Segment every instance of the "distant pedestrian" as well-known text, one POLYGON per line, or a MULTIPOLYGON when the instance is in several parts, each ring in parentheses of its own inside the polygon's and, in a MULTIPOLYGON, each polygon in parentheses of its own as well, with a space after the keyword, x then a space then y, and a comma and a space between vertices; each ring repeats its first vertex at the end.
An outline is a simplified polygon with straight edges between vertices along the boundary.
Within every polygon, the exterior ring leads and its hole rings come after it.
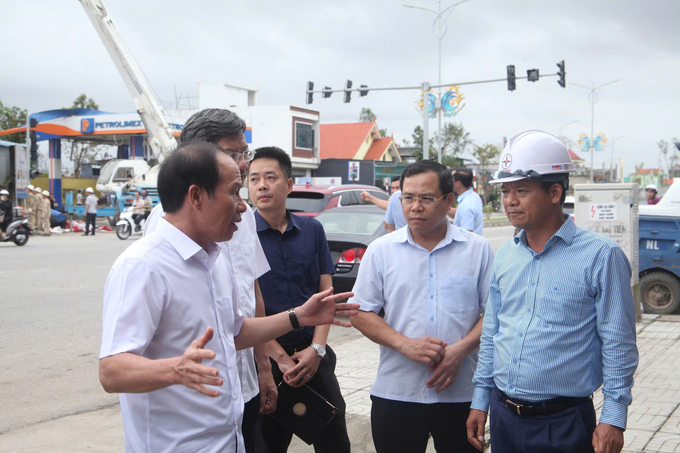
MULTIPOLYGON (((376 197, 365 190, 362 190, 361 195, 362 200, 369 202, 379 207, 384 210, 387 210, 389 199, 385 200, 376 197)), ((400 177, 396 176, 392 178, 390 189, 391 194, 399 191, 399 183, 400 177)))
POLYGON ((392 193, 388 202, 384 219, 384 223, 389 232, 397 230, 407 225, 407 223, 403 213, 400 198, 402 194, 401 190, 399 190, 399 186, 394 183, 399 181, 398 177, 396 182, 393 177, 392 193))
POLYGON ((83 201, 82 189, 78 189, 77 194, 77 205, 82 205, 84 204, 83 201))
POLYGON ((484 447, 485 424, 489 410, 492 453, 550 452, 620 453, 623 445, 634 374, 638 363, 634 305, 631 287, 631 267, 623 251, 613 240, 577 226, 569 216, 563 217, 562 207, 568 188, 568 175, 574 168, 568 150, 556 137, 541 131, 527 131, 511 138, 504 150, 492 184, 501 184, 504 208, 513 226, 523 230, 498 249, 491 272, 489 296, 485 314, 478 363, 473 381, 475 388, 467 427, 469 441, 481 451, 484 447), (591 394, 601 387, 604 398, 598 425, 591 394))
POLYGON ((43 233, 46 237, 51 235, 51 224, 50 226, 51 208, 52 204, 50 200, 50 195, 49 191, 46 190, 42 191, 42 198, 40 202, 39 221, 40 229, 43 233))
POLYGON ((35 196, 35 187, 32 185, 27 185, 27 193, 26 204, 28 216, 29 227, 32 231, 36 229, 36 225, 37 207, 35 196))
POLYGON ((87 236, 90 230, 89 228, 91 225, 91 233, 94 237, 96 230, 96 226, 97 208, 98 200, 94 193, 94 191, 90 186, 86 190, 87 197, 85 201, 86 211, 86 224, 85 231, 82 236, 87 236))
POLYGON ((463 167, 456 167, 452 172, 454 183, 454 193, 457 197, 458 206, 455 212, 453 224, 459 227, 475 233, 482 236, 483 226, 483 204, 479 195, 472 189, 473 176, 472 172, 467 168, 463 167))
POLYGON ((13 206, 12 202, 9 198, 9 192, 6 190, 0 190, 0 234, 3 239, 6 237, 6 230, 9 225, 13 219, 13 206))
POLYGON ((658 195, 657 186, 653 184, 649 184, 646 188, 646 192, 647 204, 650 205, 655 205, 662 199, 658 197, 658 195))
POLYGON ((40 187, 36 187, 33 194, 33 199, 35 207, 35 230, 42 232, 41 214, 42 210, 42 190, 40 187))

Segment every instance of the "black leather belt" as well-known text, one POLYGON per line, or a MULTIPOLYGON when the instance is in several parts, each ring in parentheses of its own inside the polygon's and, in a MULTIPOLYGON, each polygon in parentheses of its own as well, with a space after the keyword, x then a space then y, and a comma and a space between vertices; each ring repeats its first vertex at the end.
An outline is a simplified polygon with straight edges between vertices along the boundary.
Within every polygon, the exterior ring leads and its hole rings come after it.
POLYGON ((577 397, 565 397, 557 398, 541 402, 532 402, 530 403, 513 401, 503 393, 499 391, 502 397, 502 400, 507 408, 512 412, 522 416, 547 415, 558 413, 567 409, 573 407, 592 401, 592 396, 576 398, 577 397))

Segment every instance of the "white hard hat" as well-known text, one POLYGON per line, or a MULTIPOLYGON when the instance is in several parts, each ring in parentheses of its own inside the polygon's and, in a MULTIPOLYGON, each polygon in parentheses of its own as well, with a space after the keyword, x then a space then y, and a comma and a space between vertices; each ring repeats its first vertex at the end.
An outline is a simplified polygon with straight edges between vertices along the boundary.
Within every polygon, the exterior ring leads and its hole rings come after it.
POLYGON ((30 183, 27 187, 27 189, 32 191, 36 188, 32 185, 30 183))
POLYGON ((9 196, 9 192, 6 190, 0 190, 0 195, 5 195, 9 196))
POLYGON ((557 137, 542 131, 530 130, 518 134, 510 138, 501 155, 498 169, 490 183, 499 183, 516 181, 522 179, 529 179, 548 182, 560 182, 570 172, 574 172, 574 167, 569 152, 565 146, 557 137))
POLYGON ((33 190, 38 193, 42 192, 41 191, 41 188, 39 187, 37 187, 33 190))
POLYGON ((646 188, 646 190, 651 190, 658 191, 657 186, 654 184, 649 184, 646 188))
POLYGON ((89 186, 86 190, 86 193, 94 193, 94 190, 90 187, 89 186))
POLYGON ((47 197, 51 196, 50 195, 49 191, 45 190, 43 192, 42 190, 42 195, 46 196, 47 197))

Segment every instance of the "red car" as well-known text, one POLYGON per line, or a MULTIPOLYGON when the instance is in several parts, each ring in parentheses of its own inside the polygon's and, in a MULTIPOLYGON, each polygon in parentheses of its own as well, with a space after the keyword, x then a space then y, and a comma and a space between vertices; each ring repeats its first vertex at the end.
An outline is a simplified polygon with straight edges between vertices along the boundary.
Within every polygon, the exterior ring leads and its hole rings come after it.
POLYGON ((361 192, 364 190, 380 199, 385 200, 389 199, 389 195, 383 190, 373 186, 353 184, 329 186, 316 186, 309 184, 295 185, 292 190, 287 199, 286 206, 289 211, 299 215, 313 217, 326 210, 340 206, 352 206, 366 204, 370 204, 370 202, 364 201, 361 197, 361 192))

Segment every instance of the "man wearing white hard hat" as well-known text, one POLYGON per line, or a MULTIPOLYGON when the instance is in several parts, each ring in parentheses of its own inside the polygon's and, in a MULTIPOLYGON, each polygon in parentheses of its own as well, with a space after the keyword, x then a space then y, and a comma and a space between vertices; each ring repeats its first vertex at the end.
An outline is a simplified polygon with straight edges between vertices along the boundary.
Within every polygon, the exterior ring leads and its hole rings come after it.
POLYGON ((12 202, 9 198, 9 192, 6 190, 0 190, 0 235, 3 239, 6 237, 5 233, 7 228, 13 219, 13 207, 12 202))
POLYGON ((89 186, 86 190, 87 197, 85 201, 86 211, 86 224, 85 231, 82 236, 87 236, 90 231, 90 224, 91 226, 91 235, 95 236, 96 226, 97 206, 98 202, 97 198, 94 194, 94 190, 89 186))
POLYGON ((653 184, 649 184, 646 188, 646 192, 647 202, 648 205, 655 205, 661 200, 658 196, 657 193, 658 194, 657 186, 653 184))
POLYGON ((42 209, 42 189, 39 187, 35 187, 32 195, 34 203, 35 215, 35 231, 42 231, 42 226, 40 222, 40 213, 42 209))
POLYGON ((536 451, 618 453, 622 450, 634 372, 639 361, 635 340, 635 311, 630 283, 631 267, 621 248, 610 239, 575 225, 571 218, 562 216, 562 207, 568 187, 568 175, 574 168, 567 149, 556 137, 541 131, 527 131, 512 137, 502 153, 498 169, 491 183, 501 184, 504 208, 513 226, 522 230, 517 236, 503 244, 496 254, 491 274, 489 297, 484 318, 478 364, 473 381, 475 388, 467 427, 469 441, 480 450, 484 447, 484 428, 489 410, 493 453, 536 451), (605 400, 598 425, 591 396, 601 385, 605 400))

